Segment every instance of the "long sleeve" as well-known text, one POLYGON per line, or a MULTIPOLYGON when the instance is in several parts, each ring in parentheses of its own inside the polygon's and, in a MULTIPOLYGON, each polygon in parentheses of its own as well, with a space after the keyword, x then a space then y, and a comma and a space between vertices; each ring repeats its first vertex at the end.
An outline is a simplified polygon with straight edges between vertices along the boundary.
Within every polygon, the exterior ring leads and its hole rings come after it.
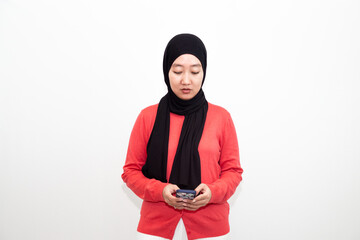
POLYGON ((168 184, 154 179, 149 179, 144 176, 141 170, 146 161, 147 155, 146 151, 147 147, 147 143, 152 129, 155 117, 153 113, 154 111, 150 107, 143 110, 139 115, 136 121, 132 130, 129 142, 125 165, 124 164, 122 178, 127 185, 137 196, 146 201, 156 202, 163 201, 162 192, 163 188, 168 184))
MULTIPOLYGON (((209 204, 195 211, 179 210, 165 204, 162 195, 163 188, 169 183, 164 183, 154 179, 149 179, 144 176, 141 170, 147 159, 147 144, 155 121, 157 110, 156 104, 144 109, 139 115, 136 121, 131 134, 122 178, 129 188, 138 196, 144 200, 141 209, 140 219, 138 227, 139 232, 171 239, 178 223, 180 218, 182 218, 186 227, 188 235, 188 239, 195 239, 209 237, 220 236, 229 232, 229 206, 226 200, 235 192, 236 188, 241 180, 242 169, 239 161, 239 151, 235 129, 229 113, 224 109, 220 107, 209 103, 209 107, 202 137, 198 147, 201 161, 201 176, 202 182, 208 185, 212 193, 212 197, 209 204)), ((174 114, 170 113, 170 119, 169 140, 167 169, 168 179, 171 171, 174 157, 176 153, 178 142, 181 132, 184 116, 174 114)))
POLYGON ((221 148, 219 164, 221 169, 220 178, 214 182, 208 185, 212 193, 212 197, 209 203, 221 203, 227 201, 232 195, 234 193, 242 178, 243 169, 241 168, 239 156, 239 150, 236 132, 234 124, 229 114, 223 129, 223 133, 220 139, 220 144, 221 148))

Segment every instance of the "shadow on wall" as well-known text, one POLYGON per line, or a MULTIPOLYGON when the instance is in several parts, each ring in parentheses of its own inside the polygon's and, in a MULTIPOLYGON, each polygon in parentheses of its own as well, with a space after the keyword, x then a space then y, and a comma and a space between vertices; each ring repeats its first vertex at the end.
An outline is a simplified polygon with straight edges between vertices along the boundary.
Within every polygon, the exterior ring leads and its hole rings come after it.
POLYGON ((237 187, 235 192, 230 198, 228 201, 228 202, 230 206, 230 210, 232 206, 235 205, 239 197, 241 192, 242 192, 242 182, 241 182, 238 187, 237 187))
POLYGON ((142 199, 140 198, 127 187, 125 183, 122 183, 122 188, 123 190, 131 201, 139 210, 140 211, 142 203, 142 199))

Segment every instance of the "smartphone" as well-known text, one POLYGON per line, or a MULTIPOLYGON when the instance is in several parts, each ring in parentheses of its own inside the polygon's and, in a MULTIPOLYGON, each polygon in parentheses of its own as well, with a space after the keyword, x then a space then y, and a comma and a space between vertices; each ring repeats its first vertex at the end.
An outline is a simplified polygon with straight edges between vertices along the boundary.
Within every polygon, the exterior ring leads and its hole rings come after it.
POLYGON ((176 197, 182 198, 185 199, 190 199, 190 200, 194 199, 196 195, 196 191, 194 190, 179 189, 177 190, 176 191, 176 197))

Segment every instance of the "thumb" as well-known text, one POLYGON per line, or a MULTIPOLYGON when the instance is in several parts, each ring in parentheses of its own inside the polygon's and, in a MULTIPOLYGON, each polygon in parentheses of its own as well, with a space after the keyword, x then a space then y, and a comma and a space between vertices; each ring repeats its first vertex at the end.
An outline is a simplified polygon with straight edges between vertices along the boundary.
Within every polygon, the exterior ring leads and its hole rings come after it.
POLYGON ((198 195, 203 189, 204 191, 204 186, 202 183, 196 187, 195 192, 196 190, 196 195, 198 195))
POLYGON ((179 189, 179 187, 177 185, 173 184, 171 184, 171 192, 173 193, 177 192, 175 191, 179 189))

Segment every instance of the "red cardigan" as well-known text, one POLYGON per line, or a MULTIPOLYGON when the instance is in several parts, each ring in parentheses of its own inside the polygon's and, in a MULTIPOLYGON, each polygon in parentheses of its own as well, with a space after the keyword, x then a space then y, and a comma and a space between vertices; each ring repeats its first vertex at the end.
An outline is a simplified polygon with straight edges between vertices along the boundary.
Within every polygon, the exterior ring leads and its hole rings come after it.
MULTIPOLYGON (((182 217, 189 240, 193 239, 226 235, 229 231, 229 205, 227 201, 235 191, 242 178, 241 176, 243 171, 240 165, 238 143, 234 125, 230 115, 225 109, 209 103, 208 111, 201 140, 198 148, 201 165, 201 181, 209 186, 212 194, 209 204, 195 211, 177 210, 165 203, 162 194, 163 189, 167 184, 154 179, 148 179, 143 175, 141 170, 146 160, 147 155, 146 151, 147 145, 154 123, 157 111, 157 104, 146 108, 139 114, 132 131, 122 178, 129 188, 138 196, 143 199, 140 220, 138 226, 138 231, 144 233, 171 239, 178 222, 182 217)), ((170 113, 170 125, 167 174, 167 180, 169 178, 184 118, 183 116, 170 113)))

